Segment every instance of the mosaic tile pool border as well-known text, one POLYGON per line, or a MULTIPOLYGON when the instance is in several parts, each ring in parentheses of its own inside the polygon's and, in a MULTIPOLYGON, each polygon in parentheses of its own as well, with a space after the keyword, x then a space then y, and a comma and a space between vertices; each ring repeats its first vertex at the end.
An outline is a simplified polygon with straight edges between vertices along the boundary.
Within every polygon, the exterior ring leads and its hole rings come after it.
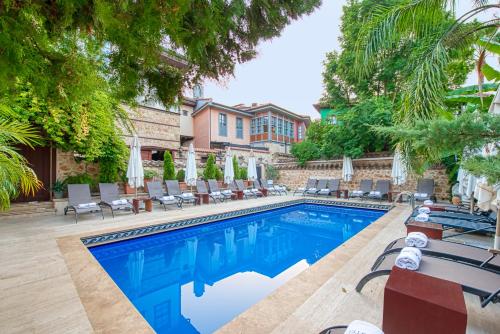
POLYGON ((300 199, 249 208, 204 216, 179 220, 162 224, 157 224, 110 233, 91 236, 80 238, 84 245, 89 247, 106 243, 114 242, 131 238, 153 234, 186 227, 198 225, 251 214, 299 204, 315 204, 353 208, 367 209, 387 211, 392 207, 388 205, 353 202, 344 202, 321 199, 304 198, 300 199))

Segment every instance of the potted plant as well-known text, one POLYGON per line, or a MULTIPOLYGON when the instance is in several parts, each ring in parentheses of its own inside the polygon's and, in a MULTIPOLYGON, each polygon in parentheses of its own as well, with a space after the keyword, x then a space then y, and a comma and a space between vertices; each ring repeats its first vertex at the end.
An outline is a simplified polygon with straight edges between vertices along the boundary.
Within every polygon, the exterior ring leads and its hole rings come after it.
POLYGON ((53 194, 55 199, 59 199, 63 198, 64 190, 64 182, 60 180, 57 180, 53 183, 52 188, 53 194))
POLYGON ((125 173, 121 173, 120 178, 123 184, 124 193, 127 194, 135 194, 135 189, 128 184, 128 181, 125 173))
POLYGON ((147 182, 151 182, 158 174, 156 171, 152 170, 144 170, 144 191, 147 192, 148 192, 147 186, 147 182))

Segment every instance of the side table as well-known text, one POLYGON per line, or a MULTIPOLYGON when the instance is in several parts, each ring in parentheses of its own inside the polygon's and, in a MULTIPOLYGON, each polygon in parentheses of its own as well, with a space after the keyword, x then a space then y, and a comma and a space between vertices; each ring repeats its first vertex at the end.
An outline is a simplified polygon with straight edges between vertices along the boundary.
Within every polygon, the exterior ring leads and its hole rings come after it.
POLYGON ((195 196, 197 197, 199 205, 200 204, 209 204, 209 194, 207 193, 196 193, 195 196))
POLYGON ((441 224, 439 224, 428 222, 419 222, 412 220, 406 225, 407 229, 407 234, 411 232, 421 232, 425 234, 428 238, 441 240, 443 235, 443 228, 441 224))
POLYGON ((133 209, 135 213, 139 213, 139 208, 141 200, 145 205, 145 211, 150 212, 152 211, 152 200, 149 198, 141 197, 143 198, 134 198, 132 201, 132 203, 133 209))

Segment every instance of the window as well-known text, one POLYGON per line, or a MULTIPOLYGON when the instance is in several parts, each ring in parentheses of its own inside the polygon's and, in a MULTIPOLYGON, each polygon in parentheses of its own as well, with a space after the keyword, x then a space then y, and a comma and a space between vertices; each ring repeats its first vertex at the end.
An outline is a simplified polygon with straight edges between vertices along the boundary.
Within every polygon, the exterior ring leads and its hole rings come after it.
POLYGON ((243 119, 239 117, 237 117, 236 120, 236 138, 243 139, 243 119))
POLYGON ((271 119, 271 129, 273 134, 276 134, 277 129, 276 126, 276 119, 277 121, 276 117, 273 116, 271 119))
POLYGON ((182 110, 183 117, 184 116, 188 116, 188 111, 186 110, 182 110))
POLYGON ((268 117, 262 117, 262 128, 263 126, 262 131, 263 133, 267 133, 268 131, 268 117))
POLYGON ((278 135, 282 135, 284 133, 283 128, 283 119, 278 119, 278 135))
POLYGON ((291 125, 290 130, 290 137, 293 138, 294 138, 294 122, 291 122, 290 125, 291 125))
POLYGON ((256 134, 258 134, 262 133, 261 129, 262 123, 262 118, 258 117, 257 119, 256 134))
POLYGON ((255 135, 256 133, 256 119, 252 119, 251 122, 251 128, 250 133, 251 135, 255 135))
POLYGON ((219 136, 227 136, 227 115, 222 113, 219 113, 219 136))
POLYGON ((302 125, 298 126, 298 139, 301 140, 302 138, 302 125))

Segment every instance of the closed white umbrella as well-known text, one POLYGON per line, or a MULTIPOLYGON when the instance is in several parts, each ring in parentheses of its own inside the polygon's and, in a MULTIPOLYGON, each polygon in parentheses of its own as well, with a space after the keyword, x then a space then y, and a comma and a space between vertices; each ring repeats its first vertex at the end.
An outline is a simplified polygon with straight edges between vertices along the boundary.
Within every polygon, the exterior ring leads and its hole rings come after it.
POLYGON ((185 177, 185 183, 189 186, 194 186, 198 177, 197 173, 196 162, 196 157, 194 149, 193 144, 190 144, 189 147, 186 164, 185 177))
POLYGON ((458 187, 458 194, 462 196, 465 195, 467 188, 467 174, 461 166, 458 171, 457 177, 458 187))
POLYGON ((349 182, 352 180, 353 174, 353 170, 352 161, 350 157, 343 156, 343 160, 342 177, 345 182, 349 182))
POLYGON ((137 188, 143 186, 144 186, 144 172, 142 163, 141 152, 141 147, 137 135, 134 135, 130 148, 130 154, 127 171, 127 175, 128 183, 131 187, 135 187, 136 196, 137 198, 137 188))
MULTIPOLYGON (((499 209, 500 203, 500 185, 497 184, 492 187, 496 193, 495 199, 493 201, 494 206, 497 210, 497 217, 496 230, 493 249, 500 250, 500 207, 499 209)), ((496 94, 490 107, 489 112, 496 115, 500 115, 500 85, 497 90, 496 94)), ((491 155, 497 154, 497 152, 494 152, 494 148, 489 151, 491 155)), ((490 145, 490 147, 495 147, 495 145, 490 145)))
POLYGON ((226 184, 230 184, 233 182, 234 178, 234 169, 232 160, 232 156, 230 148, 228 148, 226 152, 225 162, 224 171, 224 181, 226 184))
POLYGON ((251 150, 248 162, 247 178, 252 181, 257 179, 258 175, 257 177, 256 160, 253 151, 254 150, 251 150))
POLYGON ((393 184, 397 185, 401 185, 405 183, 406 182, 407 174, 406 166, 402 160, 402 157, 399 149, 396 149, 393 160, 392 170, 391 173, 391 177, 393 180, 393 184))

